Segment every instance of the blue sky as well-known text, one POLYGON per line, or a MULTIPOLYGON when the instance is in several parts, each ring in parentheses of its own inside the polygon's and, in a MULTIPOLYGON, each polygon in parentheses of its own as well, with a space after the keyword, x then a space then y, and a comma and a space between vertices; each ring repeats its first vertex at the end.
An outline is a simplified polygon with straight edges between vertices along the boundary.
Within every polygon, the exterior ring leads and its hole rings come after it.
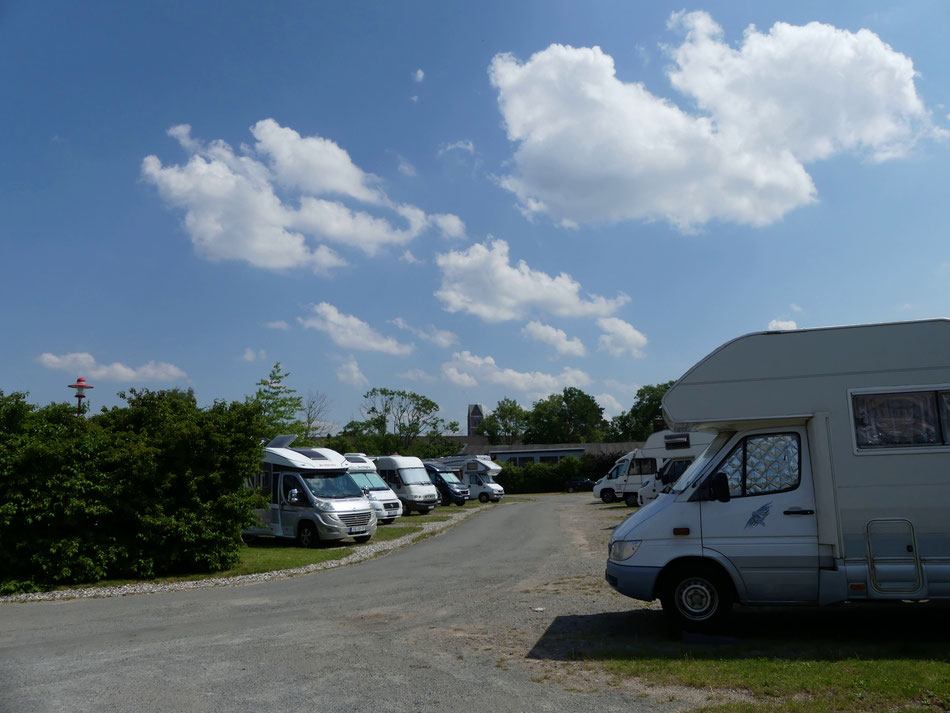
POLYGON ((299 393, 327 393, 337 426, 360 416, 361 395, 372 386, 412 389, 437 401, 446 420, 464 420, 466 404, 513 397, 525 405, 570 385, 596 395, 610 417, 629 407, 638 386, 674 379, 722 342, 751 331, 936 317, 950 314, 950 255, 947 250, 950 53, 945 38, 950 6, 937 2, 660 3, 613 2, 275 3, 5 3, 0 9, 0 246, 2 317, 0 390, 29 392, 34 403, 71 400, 68 384, 81 375, 94 385, 92 408, 119 403, 116 392, 131 387, 192 387, 201 403, 245 397, 279 360, 299 393))

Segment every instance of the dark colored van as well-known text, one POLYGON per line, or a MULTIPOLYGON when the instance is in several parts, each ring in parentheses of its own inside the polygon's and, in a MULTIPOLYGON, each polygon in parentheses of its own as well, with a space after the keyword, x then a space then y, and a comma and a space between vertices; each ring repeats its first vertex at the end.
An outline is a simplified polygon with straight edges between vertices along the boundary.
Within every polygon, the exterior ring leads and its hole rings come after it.
POLYGON ((456 471, 429 463, 424 463, 427 474, 439 492, 442 505, 455 504, 461 506, 470 498, 470 490, 458 479, 456 471))

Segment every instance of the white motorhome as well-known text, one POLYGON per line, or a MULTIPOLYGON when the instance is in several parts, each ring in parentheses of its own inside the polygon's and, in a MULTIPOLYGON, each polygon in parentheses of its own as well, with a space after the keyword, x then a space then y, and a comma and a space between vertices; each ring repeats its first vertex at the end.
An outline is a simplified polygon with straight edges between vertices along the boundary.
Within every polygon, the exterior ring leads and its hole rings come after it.
POLYGON ((302 547, 313 547, 322 541, 339 540, 351 537, 357 542, 368 542, 377 530, 377 520, 372 507, 361 489, 347 473, 349 464, 343 456, 331 449, 317 448, 294 450, 289 447, 296 436, 277 436, 263 448, 262 471, 248 485, 262 492, 270 501, 267 507, 254 511, 260 521, 259 526, 243 531, 246 536, 270 535, 296 539, 302 547))
POLYGON ((661 491, 675 483, 695 458, 702 454, 715 437, 715 432, 700 431, 677 433, 665 429, 650 435, 643 448, 644 455, 652 455, 657 459, 658 467, 655 475, 645 477, 635 496, 626 493, 625 501, 628 506, 638 505, 642 506, 656 498, 661 491))
POLYGON ((501 472, 502 467, 491 460, 489 455, 475 455, 473 456, 454 456, 436 459, 430 461, 459 471, 459 480, 470 489, 470 497, 477 498, 481 503, 498 502, 505 496, 504 488, 493 479, 501 472))
POLYGON ((950 319, 750 334, 726 343, 695 365, 663 397, 664 418, 672 429, 702 428, 717 432, 715 440, 670 490, 627 518, 611 535, 605 579, 621 594, 647 601, 660 598, 665 610, 682 624, 705 625, 723 616, 733 604, 830 604, 843 601, 940 599, 950 597, 950 538, 947 515, 950 498, 950 319))
POLYGON ((438 491, 431 481, 421 460, 415 457, 393 455, 395 456, 381 456, 374 459, 379 476, 391 487, 403 504, 403 515, 408 515, 414 510, 422 514, 427 514, 435 507, 439 498, 438 491))
POLYGON ((593 490, 594 497, 599 497, 605 503, 611 503, 631 498, 631 505, 636 504, 637 493, 646 478, 653 476, 657 470, 657 459, 653 456, 645 456, 642 449, 635 449, 617 460, 608 473, 595 482, 593 490))
POLYGON ((348 473, 363 491, 373 508, 378 521, 384 524, 389 524, 402 514, 402 504, 398 497, 378 474, 375 463, 365 453, 347 453, 343 455, 349 464, 348 473))

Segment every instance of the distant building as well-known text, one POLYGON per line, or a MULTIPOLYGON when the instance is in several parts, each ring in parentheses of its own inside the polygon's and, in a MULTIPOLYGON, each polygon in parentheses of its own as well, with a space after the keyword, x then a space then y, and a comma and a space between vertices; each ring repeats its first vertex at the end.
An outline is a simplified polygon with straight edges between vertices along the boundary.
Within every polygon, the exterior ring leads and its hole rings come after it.
POLYGON ((477 435, 478 429, 487 414, 485 406, 481 404, 472 404, 468 406, 467 423, 467 435, 472 436, 477 435))

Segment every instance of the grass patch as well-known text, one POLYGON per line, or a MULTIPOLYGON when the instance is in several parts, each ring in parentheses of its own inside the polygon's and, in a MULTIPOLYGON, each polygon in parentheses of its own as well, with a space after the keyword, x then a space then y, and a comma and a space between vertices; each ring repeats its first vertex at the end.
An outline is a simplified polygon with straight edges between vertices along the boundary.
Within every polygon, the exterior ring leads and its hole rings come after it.
POLYGON ((404 536, 417 533, 422 531, 422 523, 418 524, 393 524, 378 528, 375 534, 370 542, 377 541, 387 541, 397 539, 404 536))
POLYGON ((950 609, 935 604, 897 605, 892 606, 838 607, 833 609, 739 610, 726 631, 720 636, 675 635, 663 626, 661 612, 643 609, 619 614, 572 618, 561 626, 556 622, 535 649, 557 655, 542 657, 590 662, 620 680, 629 679, 634 687, 642 684, 684 686, 721 692, 724 699, 692 710, 725 713, 768 711, 778 713, 824 713, 828 711, 867 713, 874 711, 950 711, 950 634, 950 609), (739 692, 744 700, 728 700, 733 692, 739 692))

